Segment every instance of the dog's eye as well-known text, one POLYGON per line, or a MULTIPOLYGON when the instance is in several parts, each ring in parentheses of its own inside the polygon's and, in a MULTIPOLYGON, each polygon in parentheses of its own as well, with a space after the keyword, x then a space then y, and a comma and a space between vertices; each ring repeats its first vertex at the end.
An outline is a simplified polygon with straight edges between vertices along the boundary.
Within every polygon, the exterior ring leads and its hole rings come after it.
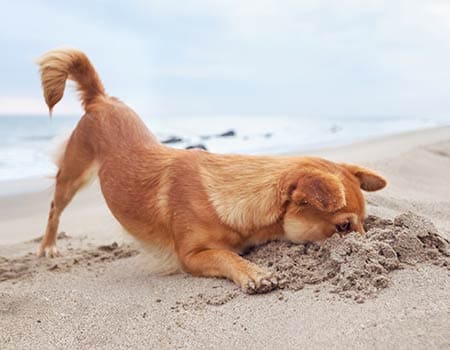
POLYGON ((346 221, 348 222, 341 223, 336 225, 336 231, 340 233, 346 232, 350 231, 351 226, 350 222, 346 221))

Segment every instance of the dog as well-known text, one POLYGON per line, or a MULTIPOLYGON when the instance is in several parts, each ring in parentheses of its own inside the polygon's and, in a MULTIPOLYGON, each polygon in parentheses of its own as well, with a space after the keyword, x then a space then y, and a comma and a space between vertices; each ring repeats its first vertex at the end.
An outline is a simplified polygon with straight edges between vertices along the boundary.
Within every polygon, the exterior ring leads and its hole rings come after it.
POLYGON ((374 171, 355 165, 335 163, 324 159, 308 157, 223 155, 210 153, 202 150, 180 150, 167 147, 161 144, 132 109, 117 99, 107 95, 101 81, 89 59, 83 52, 73 49, 58 49, 44 54, 38 61, 45 100, 50 112, 63 96, 67 78, 75 82, 85 112, 67 142, 57 162, 58 168, 54 197, 51 203, 46 231, 37 254, 39 256, 53 257, 59 255, 56 245, 56 239, 60 215, 77 192, 94 176, 98 176, 102 192, 110 211, 127 232, 143 243, 173 252, 183 270, 197 276, 211 276, 227 278, 249 293, 267 292, 277 287, 277 281, 269 272, 239 255, 248 248, 272 240, 286 240, 297 242, 322 240, 338 232, 342 234, 354 231, 364 234, 365 202, 362 191, 379 191, 387 185, 386 180, 374 171))

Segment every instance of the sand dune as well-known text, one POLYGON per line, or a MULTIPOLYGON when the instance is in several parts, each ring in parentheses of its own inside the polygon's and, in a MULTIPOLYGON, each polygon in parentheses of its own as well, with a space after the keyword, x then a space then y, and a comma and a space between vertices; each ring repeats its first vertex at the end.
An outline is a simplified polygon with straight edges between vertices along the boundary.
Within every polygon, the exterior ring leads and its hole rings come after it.
POLYGON ((67 233, 58 241, 64 256, 55 260, 35 259, 33 254, 38 247, 35 238, 42 235, 52 190, 23 194, 14 194, 14 186, 24 186, 19 183, 8 185, 8 194, 0 198, 0 340, 1 348, 159 348, 314 348, 353 348, 442 349, 450 347, 450 284, 448 258, 441 247, 450 236, 450 127, 401 134, 334 149, 322 150, 316 154, 335 160, 365 164, 381 172, 388 178, 390 185, 385 191, 367 196, 369 214, 383 219, 372 219, 373 233, 365 240, 352 242, 350 237, 325 247, 328 253, 353 247, 355 253, 344 264, 335 253, 333 260, 324 260, 314 252, 314 246, 263 247, 251 253, 250 258, 263 262, 267 260, 291 279, 287 288, 264 295, 247 296, 226 280, 195 278, 182 274, 167 276, 151 275, 145 267, 146 258, 127 236, 123 235, 104 205, 96 184, 76 198, 62 217, 61 230, 67 233), (389 245, 395 253, 389 261, 377 255, 373 258, 386 271, 376 276, 356 276, 356 281, 368 284, 355 284, 341 293, 329 293, 333 285, 339 287, 342 280, 332 283, 341 272, 353 272, 367 263, 357 254, 364 249, 373 254, 373 243, 378 247, 379 242, 389 245), (314 272, 298 276, 306 282, 295 287, 294 263, 280 259, 280 254, 303 254, 312 248, 307 260, 296 263, 315 268, 314 272), (338 267, 337 275, 310 282, 321 271, 333 272, 338 267), (372 280, 379 275, 386 279, 379 279, 379 287, 372 280), (402 245, 405 241, 422 244, 415 246, 402 245), (369 291, 358 298, 354 291, 369 291), (435 244, 431 237, 440 237, 435 244), (320 267, 330 261, 334 264, 320 267), (393 237, 388 233, 399 232, 393 237))

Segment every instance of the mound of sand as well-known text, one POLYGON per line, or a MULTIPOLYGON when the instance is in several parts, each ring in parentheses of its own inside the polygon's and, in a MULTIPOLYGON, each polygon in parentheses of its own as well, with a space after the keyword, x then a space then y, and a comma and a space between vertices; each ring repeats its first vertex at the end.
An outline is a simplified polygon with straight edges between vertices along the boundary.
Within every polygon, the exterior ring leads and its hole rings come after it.
POLYGON ((363 302, 366 297, 373 296, 380 290, 387 287, 390 283, 389 273, 394 270, 421 263, 429 263, 449 268, 450 264, 450 254, 448 241, 441 237, 432 222, 411 212, 407 212, 396 217, 393 221, 371 216, 366 221, 366 237, 354 232, 341 238, 338 233, 321 243, 311 243, 296 245, 285 242, 272 242, 266 245, 256 248, 246 256, 249 260, 266 267, 273 272, 278 279, 280 288, 295 290, 303 288, 305 284, 322 284, 332 292, 348 298, 352 298, 358 302, 363 302))

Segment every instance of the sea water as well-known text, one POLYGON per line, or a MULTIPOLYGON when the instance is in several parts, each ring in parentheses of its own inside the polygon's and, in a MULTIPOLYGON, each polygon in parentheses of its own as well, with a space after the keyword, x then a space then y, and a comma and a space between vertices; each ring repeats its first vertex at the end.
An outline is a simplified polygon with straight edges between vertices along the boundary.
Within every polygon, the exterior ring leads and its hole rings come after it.
MULTIPOLYGON (((144 121, 153 133, 163 141, 175 136, 183 141, 169 144, 170 147, 183 148, 194 145, 202 145, 212 152, 222 153, 259 154, 283 154, 293 152, 306 151, 324 147, 333 147, 379 136, 423 128, 450 124, 447 119, 414 118, 315 118, 292 116, 237 116, 215 117, 210 116, 188 117, 143 117, 144 121), (229 131, 232 136, 219 136, 229 131)), ((54 115, 51 119, 47 116, 0 116, 0 181, 54 175, 57 169, 52 162, 52 153, 69 135, 80 118, 54 115)))

